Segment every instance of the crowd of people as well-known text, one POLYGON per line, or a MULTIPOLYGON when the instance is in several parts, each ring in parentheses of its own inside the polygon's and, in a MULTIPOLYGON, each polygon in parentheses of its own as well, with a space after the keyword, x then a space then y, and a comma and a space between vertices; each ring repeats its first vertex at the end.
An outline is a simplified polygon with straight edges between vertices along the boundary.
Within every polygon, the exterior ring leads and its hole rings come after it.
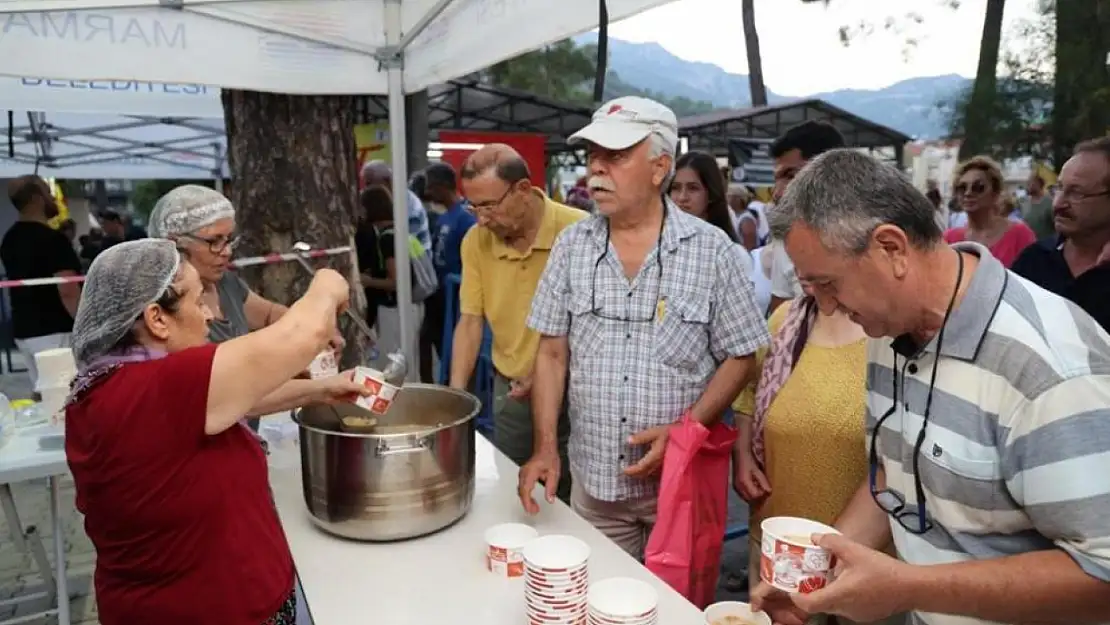
MULTIPOLYGON (((850 149, 833 126, 809 121, 787 131, 771 148, 776 173, 772 204, 763 207, 749 188, 728 183, 711 154, 678 153, 678 123, 672 110, 646 98, 626 97, 604 104, 570 141, 588 153, 585 210, 556 202, 533 184, 527 162, 510 147, 494 143, 475 151, 458 171, 437 162, 415 177, 411 188, 393 189, 389 167, 377 161, 363 167, 356 244, 360 275, 381 349, 419 350, 442 357, 446 282, 460 275, 448 385, 468 390, 487 326, 495 371, 494 444, 520 466, 519 497, 527 513, 538 513, 537 484, 549 503, 559 498, 631 555, 642 559, 654 522, 670 427, 680 420, 712 426, 723 420, 739 430, 732 461, 734 489, 751 505, 752 601, 780 623, 1110 623, 1110 138, 1082 143, 1063 167, 1051 200, 1052 232, 1044 232, 1045 191, 1030 184, 1029 207, 1011 220, 997 163, 981 156, 960 165, 952 191, 968 221, 948 229, 938 193, 918 191, 896 167, 850 149), (811 537, 840 562, 834 582, 808 595, 785 595, 757 578, 761 519, 800 516, 832 525, 841 533, 811 537), (393 193, 407 196, 410 262, 424 287, 412 307, 397 304, 393 193), (421 344, 400 345, 399 318, 415 309, 421 344)), ((314 401, 338 402, 364 391, 344 375, 320 380, 296 379, 320 350, 342 346, 335 317, 350 305, 350 284, 336 271, 319 270, 303 297, 290 306, 265 300, 228 269, 237 240, 234 205, 213 189, 187 184, 161 197, 151 216, 148 239, 117 243, 98 253, 83 284, 12 291, 17 311, 37 310, 37 326, 15 328, 28 350, 72 344, 80 369, 67 407, 66 449, 87 531, 97 550, 96 590, 102 624, 219 622, 282 625, 296 618, 293 563, 269 494, 265 458, 249 419, 314 401)), ((0 247, 7 271, 60 276, 76 276, 82 268, 70 241, 46 225, 54 206, 47 185, 29 176, 8 189, 21 218, 0 247)))

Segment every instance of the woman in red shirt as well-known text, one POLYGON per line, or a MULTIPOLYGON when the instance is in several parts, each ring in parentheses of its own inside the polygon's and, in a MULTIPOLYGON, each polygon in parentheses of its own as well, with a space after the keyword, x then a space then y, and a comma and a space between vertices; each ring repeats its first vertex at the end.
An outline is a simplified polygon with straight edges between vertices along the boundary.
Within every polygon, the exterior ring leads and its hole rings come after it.
POLYGON ((359 388, 346 376, 320 381, 291 380, 330 342, 337 314, 348 304, 349 285, 343 277, 331 270, 318 271, 307 292, 279 321, 261 330, 218 345, 207 343, 209 313, 198 273, 168 240, 148 239, 116 245, 98 256, 89 271, 75 321, 73 340, 79 371, 66 411, 66 454, 76 487, 77 508, 85 515, 85 528, 97 551, 95 586, 100 622, 104 625, 196 625, 280 625, 295 622, 294 570, 291 555, 270 495, 265 457, 253 434, 241 421, 244 416, 264 415, 312 401, 347 399, 359 388))
POLYGON ((954 196, 967 216, 967 226, 950 228, 945 232, 945 239, 949 244, 964 241, 973 241, 984 246, 1008 268, 1025 248, 1036 241, 1036 234, 1022 221, 1013 221, 1002 213, 1001 195, 1003 190, 1003 178, 999 165, 989 157, 975 156, 957 167, 955 174, 954 196))

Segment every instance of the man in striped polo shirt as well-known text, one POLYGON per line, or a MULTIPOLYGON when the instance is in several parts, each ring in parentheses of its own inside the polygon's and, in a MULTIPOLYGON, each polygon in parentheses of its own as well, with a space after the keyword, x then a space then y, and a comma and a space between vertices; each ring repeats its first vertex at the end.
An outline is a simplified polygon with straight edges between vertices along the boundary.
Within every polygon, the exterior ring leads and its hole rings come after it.
POLYGON ((838 149, 811 161, 792 183, 771 218, 773 236, 783 240, 806 290, 846 311, 869 335, 867 431, 872 472, 836 523, 843 535, 819 535, 815 541, 839 557, 838 577, 824 589, 790 598, 760 586, 752 598, 784 625, 801 625, 809 614, 827 613, 866 623, 907 611, 912 624, 951 625, 994 623, 1110 623, 1110 337, 1079 307, 1009 272, 981 244, 944 245, 930 202, 896 170, 860 153, 838 149), (893 538, 899 560, 879 552, 893 538))

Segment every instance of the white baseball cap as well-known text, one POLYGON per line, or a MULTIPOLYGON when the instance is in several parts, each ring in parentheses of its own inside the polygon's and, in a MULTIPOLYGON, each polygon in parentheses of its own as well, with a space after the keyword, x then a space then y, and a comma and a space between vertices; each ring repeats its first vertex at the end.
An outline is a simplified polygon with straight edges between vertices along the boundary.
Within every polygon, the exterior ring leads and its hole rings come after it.
POLYGON ((674 112, 669 108, 653 100, 636 96, 625 96, 610 101, 604 104, 593 114, 591 123, 568 138, 568 144, 572 145, 589 142, 610 150, 623 150, 633 146, 647 138, 651 133, 658 133, 668 144, 670 153, 674 154, 678 144, 678 123, 674 112))

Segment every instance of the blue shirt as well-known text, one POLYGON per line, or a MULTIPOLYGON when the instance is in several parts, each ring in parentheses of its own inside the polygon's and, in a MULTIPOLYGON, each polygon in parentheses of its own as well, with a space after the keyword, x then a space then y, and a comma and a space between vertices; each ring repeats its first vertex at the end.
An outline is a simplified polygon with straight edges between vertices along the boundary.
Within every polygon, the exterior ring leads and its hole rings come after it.
POLYGON ((426 249, 431 249, 432 243, 428 223, 428 218, 426 210, 419 198, 410 190, 406 189, 407 199, 409 234, 416 237, 424 247, 426 249))
POLYGON ((463 238, 469 229, 476 224, 476 218, 468 209, 468 203, 461 198, 442 215, 438 217, 436 232, 434 236, 434 252, 433 261, 442 284, 445 277, 450 274, 461 274, 462 268, 461 254, 460 249, 463 238))

